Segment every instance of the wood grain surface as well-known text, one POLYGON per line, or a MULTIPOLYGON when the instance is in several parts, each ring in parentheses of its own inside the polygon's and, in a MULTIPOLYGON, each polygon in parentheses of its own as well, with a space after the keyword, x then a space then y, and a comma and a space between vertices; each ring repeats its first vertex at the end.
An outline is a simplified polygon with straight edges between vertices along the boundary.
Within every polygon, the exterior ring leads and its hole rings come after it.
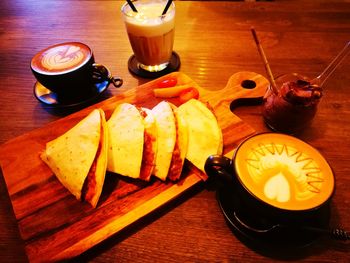
MULTIPOLYGON (((291 72, 298 72, 313 77, 320 73, 350 39, 350 4, 348 0, 282 1, 237 2, 233 1, 176 1, 176 27, 174 49, 181 58, 181 71, 197 82, 203 89, 218 92, 225 87, 230 77, 236 72, 249 71, 265 75, 264 67, 251 35, 250 26, 255 27, 275 76, 291 72)), ((53 109, 38 102, 33 95, 34 78, 29 69, 30 58, 38 51, 52 44, 68 41, 80 41, 86 43, 93 49, 96 61, 108 67, 114 75, 122 76, 125 84, 119 90, 111 87, 96 102, 119 96, 149 81, 130 74, 126 64, 132 52, 119 11, 123 1, 15 0, 0 1, 0 144, 42 127, 52 127, 51 123, 81 109, 53 109)), ((266 252, 250 246, 234 235, 226 223, 217 203, 214 190, 206 184, 199 183, 173 201, 151 213, 79 256, 73 261, 112 262, 215 262, 219 261, 236 262, 302 261, 309 262, 349 262, 349 243, 331 241, 325 238, 302 250, 291 253, 266 252)), ((336 177, 336 191, 332 199, 331 225, 350 229, 349 211, 350 159, 350 89, 349 60, 347 58, 325 85, 324 94, 312 126, 297 136, 319 150, 331 165, 336 177)), ((26 243, 21 239, 4 178, 0 175, 0 262, 24 262, 28 260, 24 248, 26 243)), ((233 113, 254 130, 258 132, 268 131, 262 120, 259 105, 237 107, 233 113)), ((26 151, 25 147, 18 145, 18 152, 26 151)), ((78 114, 68 117, 80 119, 82 115, 78 114)))
MULTIPOLYGON (((157 88, 157 83, 169 77, 174 77, 183 83, 196 87, 199 91, 201 100, 212 107, 223 132, 224 148, 224 153, 231 151, 245 138, 255 132, 250 126, 244 123, 230 111, 230 102, 236 99, 262 97, 269 83, 263 76, 250 72, 238 72, 231 77, 226 87, 220 93, 207 91, 199 87, 196 83, 183 73, 174 72, 130 90, 122 95, 116 96, 75 113, 41 128, 13 139, 1 146, 0 151, 0 163, 19 228, 20 234, 25 243, 25 248, 30 262, 44 262, 68 259, 78 255, 135 222, 139 219, 159 208, 200 182, 205 175, 188 163, 184 170, 181 180, 175 184, 154 179, 149 183, 108 173, 102 196, 96 209, 91 208, 89 204, 79 202, 61 184, 39 156, 45 148, 45 144, 63 134, 83 117, 87 116, 93 108, 101 108, 105 111, 107 120, 118 103, 127 102, 142 107, 152 108, 163 99, 154 97, 152 89, 157 88), (249 89, 243 88, 241 84, 244 80, 254 81, 256 87, 249 89)), ((175 105, 179 105, 178 98, 170 99, 175 105)))

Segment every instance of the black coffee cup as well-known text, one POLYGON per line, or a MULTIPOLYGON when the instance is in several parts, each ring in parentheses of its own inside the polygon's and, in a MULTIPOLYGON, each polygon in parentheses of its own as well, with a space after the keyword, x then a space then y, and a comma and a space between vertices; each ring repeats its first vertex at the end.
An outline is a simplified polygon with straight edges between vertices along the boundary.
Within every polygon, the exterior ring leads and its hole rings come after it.
POLYGON ((120 87, 123 82, 121 78, 116 77, 112 77, 110 71, 103 65, 95 63, 94 55, 90 47, 85 44, 78 42, 66 42, 47 47, 39 52, 32 58, 30 67, 32 72, 37 80, 39 82, 46 88, 57 95, 57 100, 62 101, 78 101, 93 96, 97 91, 95 85, 104 81, 108 81, 108 86, 111 82, 116 87, 120 87))
MULTIPOLYGON (((236 150, 232 159, 218 155, 211 156, 206 160, 205 170, 209 177, 219 179, 224 190, 232 193, 232 198, 239 198, 241 211, 237 211, 237 220, 245 227, 256 232, 263 231, 277 225, 281 226, 296 227, 311 225, 319 221, 326 214, 334 189, 334 179, 332 170, 320 153, 310 145, 298 139, 288 135, 275 133, 261 133, 253 136, 243 141, 236 150)), ((233 206, 236 200, 232 200, 233 206)))

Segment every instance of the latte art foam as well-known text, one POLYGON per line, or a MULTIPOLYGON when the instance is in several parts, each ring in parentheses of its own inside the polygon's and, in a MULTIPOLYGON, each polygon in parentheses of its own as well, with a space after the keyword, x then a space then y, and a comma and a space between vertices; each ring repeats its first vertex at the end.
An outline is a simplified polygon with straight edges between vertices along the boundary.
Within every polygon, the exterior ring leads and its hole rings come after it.
POLYGON ((330 167, 319 153, 312 147, 287 135, 266 135, 262 134, 254 137, 239 148, 235 157, 237 164, 236 169, 241 181, 249 190, 254 195, 259 199, 269 204, 279 208, 291 210, 301 210, 310 209, 319 206, 329 198, 333 191, 334 185, 334 181, 333 174, 330 167))
POLYGON ((67 47, 58 47, 50 50, 45 54, 44 55, 42 59, 42 66, 48 70, 51 71, 57 71, 55 70, 62 71, 60 70, 71 68, 81 63, 84 59, 84 55, 82 51, 81 51, 79 47, 71 46, 67 47))
POLYGON ((32 67, 36 70, 45 73, 59 73, 73 70, 86 63, 90 59, 91 55, 89 48, 80 43, 72 42, 54 46, 40 52, 33 58, 32 63, 32 67))
POLYGON ((293 199, 296 201, 301 201, 309 199, 320 193, 324 182, 323 176, 320 169, 315 161, 304 153, 286 145, 278 145, 274 144, 266 145, 261 144, 259 149, 251 149, 250 154, 246 160, 249 173, 255 184, 263 186, 264 195, 271 200, 274 200, 280 203, 288 202, 293 199), (293 191, 293 197, 292 194, 292 189, 298 189, 293 191))

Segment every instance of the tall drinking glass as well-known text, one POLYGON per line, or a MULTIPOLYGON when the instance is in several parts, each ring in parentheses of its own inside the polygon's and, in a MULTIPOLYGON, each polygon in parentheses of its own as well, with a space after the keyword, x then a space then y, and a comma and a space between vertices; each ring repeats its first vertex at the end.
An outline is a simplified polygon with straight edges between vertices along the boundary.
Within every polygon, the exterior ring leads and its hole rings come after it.
POLYGON ((172 55, 174 38, 175 16, 175 5, 173 2, 166 13, 167 14, 161 15, 166 5, 167 1, 163 0, 139 0, 133 2, 138 12, 133 11, 128 3, 124 4, 121 9, 126 28, 127 34, 139 67, 149 72, 157 72, 166 68, 170 61, 172 55))

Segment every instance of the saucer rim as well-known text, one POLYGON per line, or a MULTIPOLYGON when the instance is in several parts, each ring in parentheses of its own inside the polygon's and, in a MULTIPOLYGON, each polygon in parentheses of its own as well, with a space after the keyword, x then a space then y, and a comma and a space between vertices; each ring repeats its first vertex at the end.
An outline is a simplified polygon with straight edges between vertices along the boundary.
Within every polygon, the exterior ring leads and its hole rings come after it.
POLYGON ((38 81, 36 81, 33 87, 33 89, 34 97, 41 103, 51 107, 58 108, 66 108, 80 106, 95 100, 100 96, 107 90, 110 83, 108 80, 104 80, 96 83, 93 85, 96 89, 97 93, 92 96, 88 98, 83 99, 76 102, 68 103, 64 103, 60 102, 55 98, 57 94, 51 91, 38 81), (39 89, 38 85, 41 85, 43 89, 44 88, 46 92, 44 95, 41 91, 42 95, 39 94, 38 89, 39 89), (45 95, 45 96, 49 96, 54 100, 52 103, 47 101, 48 100, 41 97, 45 95))
MULTIPOLYGON (((216 190, 216 198, 219 205, 221 211, 225 218, 228 225, 234 230, 233 232, 243 243, 249 247, 252 246, 260 250, 265 250, 270 251, 273 249, 280 249, 285 250, 306 248, 314 244, 317 240, 321 238, 321 234, 317 235, 312 238, 300 237, 300 242, 296 242, 293 244, 288 244, 285 242, 281 242, 275 238, 273 243, 269 238, 257 235, 253 235, 249 234, 249 232, 244 230, 240 225, 230 213, 235 212, 237 207, 237 204, 230 208, 225 204, 228 195, 237 199, 237 203, 239 198, 234 194, 228 191, 224 186, 216 190)), ((326 220, 327 225, 329 225, 330 219, 330 212, 328 212, 326 220)))

